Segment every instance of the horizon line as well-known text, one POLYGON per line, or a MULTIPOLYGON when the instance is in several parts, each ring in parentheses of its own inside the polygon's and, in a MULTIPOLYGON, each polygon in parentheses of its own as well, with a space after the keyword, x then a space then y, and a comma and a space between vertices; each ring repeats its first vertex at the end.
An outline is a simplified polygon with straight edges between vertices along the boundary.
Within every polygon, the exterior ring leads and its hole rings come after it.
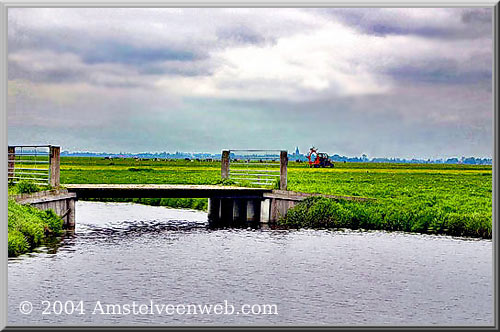
MULTIPOLYGON (((221 154, 223 150, 220 152, 205 152, 201 151, 197 152, 187 151, 180 151, 178 150, 174 152, 168 151, 130 152, 112 152, 98 151, 100 152, 92 151, 78 151, 62 150, 61 153, 72 154, 118 155, 132 155, 151 154, 149 155, 158 154, 167 154, 174 155, 178 153, 181 154, 193 155, 198 154, 203 154, 216 155, 221 154)), ((336 153, 332 154, 328 153, 330 157, 334 156, 338 156, 344 158, 363 158, 363 155, 366 155, 367 160, 380 159, 387 159, 412 160, 432 161, 453 159, 455 158, 459 160, 468 158, 493 160, 492 156, 468 156, 462 155, 462 156, 440 157, 435 158, 425 157, 400 157, 390 156, 392 157, 384 156, 370 156, 363 154, 356 156, 340 155, 342 154, 336 153)), ((287 150, 289 156, 294 156, 296 152, 288 152, 287 150)), ((299 156, 305 156, 308 154, 300 153, 299 152, 299 156)), ((274 150, 261 150, 264 151, 276 151, 274 150)))

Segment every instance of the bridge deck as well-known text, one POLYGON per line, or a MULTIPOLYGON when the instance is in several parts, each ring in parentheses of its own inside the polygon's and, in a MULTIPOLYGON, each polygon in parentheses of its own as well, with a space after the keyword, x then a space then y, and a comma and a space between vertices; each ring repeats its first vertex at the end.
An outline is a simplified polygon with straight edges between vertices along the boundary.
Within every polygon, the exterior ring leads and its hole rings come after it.
POLYGON ((161 184, 65 184, 64 186, 70 192, 76 193, 79 198, 261 198, 263 194, 272 192, 271 189, 210 185, 183 185, 161 184))

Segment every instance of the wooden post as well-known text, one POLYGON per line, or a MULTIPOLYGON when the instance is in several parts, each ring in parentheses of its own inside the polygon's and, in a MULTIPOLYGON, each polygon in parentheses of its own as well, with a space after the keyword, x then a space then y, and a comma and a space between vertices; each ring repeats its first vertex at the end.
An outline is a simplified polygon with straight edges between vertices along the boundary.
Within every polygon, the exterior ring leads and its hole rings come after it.
POLYGON ((15 160, 15 147, 13 146, 9 146, 8 149, 8 179, 12 178, 14 176, 15 160))
POLYGON ((280 156, 280 190, 287 190, 287 168, 288 162, 287 151, 281 151, 280 156))
POLYGON ((50 146, 50 164, 49 162, 50 168, 50 180, 49 184, 53 187, 59 187, 60 183, 60 147, 56 146, 50 146))
POLYGON ((223 152, 222 150, 221 165, 221 177, 222 179, 226 179, 229 178, 229 165, 230 159, 229 161, 230 156, 229 154, 229 150, 224 150, 223 152))

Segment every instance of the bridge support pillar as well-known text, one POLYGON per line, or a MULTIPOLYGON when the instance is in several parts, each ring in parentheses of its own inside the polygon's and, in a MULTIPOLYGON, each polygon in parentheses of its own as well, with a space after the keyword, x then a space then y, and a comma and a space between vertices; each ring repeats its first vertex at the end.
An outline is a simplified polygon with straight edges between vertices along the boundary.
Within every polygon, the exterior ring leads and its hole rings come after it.
POLYGON ((75 219, 76 207, 75 209, 76 198, 73 198, 68 200, 68 210, 67 225, 69 229, 74 229, 75 227, 75 219))
POLYGON ((208 205, 208 218, 210 222, 218 221, 220 220, 221 204, 221 199, 217 198, 209 198, 208 205))
POLYGON ((233 221, 236 222, 244 221, 246 218, 246 204, 245 206, 246 201, 241 199, 234 199, 233 204, 233 221))
POLYGON ((233 221, 233 202, 234 200, 230 198, 224 198, 222 199, 221 200, 220 217, 223 222, 233 221))
POLYGON ((246 218, 247 222, 255 222, 259 221, 260 217, 260 200, 251 199, 247 201, 247 216, 246 218))
POLYGON ((233 222, 237 223, 242 222, 259 222, 261 215, 261 203, 259 199, 228 198, 209 198, 208 209, 208 218, 209 222, 218 222, 229 223, 233 222))
POLYGON ((271 205, 272 199, 268 198, 261 201, 261 207, 260 222, 263 223, 269 223, 271 220, 271 205))

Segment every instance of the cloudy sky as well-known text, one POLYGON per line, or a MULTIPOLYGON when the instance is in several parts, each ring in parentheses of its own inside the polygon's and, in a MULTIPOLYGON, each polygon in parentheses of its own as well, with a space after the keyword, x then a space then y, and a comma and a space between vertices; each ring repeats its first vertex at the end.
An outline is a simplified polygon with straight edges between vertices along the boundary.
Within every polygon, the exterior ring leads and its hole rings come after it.
POLYGON ((163 9, 10 8, 8 14, 8 144, 56 143, 64 150, 121 152, 167 151, 218 152, 225 148, 294 149, 296 145, 304 152, 313 145, 326 152, 350 156, 438 158, 456 156, 492 157, 492 124, 492 10, 479 8, 359 9, 338 8, 274 9, 241 8, 237 9, 163 9))

